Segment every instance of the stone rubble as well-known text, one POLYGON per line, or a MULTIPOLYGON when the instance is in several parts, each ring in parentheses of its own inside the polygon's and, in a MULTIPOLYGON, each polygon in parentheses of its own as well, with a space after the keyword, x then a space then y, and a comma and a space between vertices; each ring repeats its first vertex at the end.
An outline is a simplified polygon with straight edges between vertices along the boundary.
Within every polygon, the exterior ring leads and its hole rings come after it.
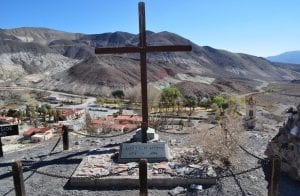
MULTIPOLYGON (((163 175, 183 176, 198 177, 215 177, 216 173, 212 165, 209 164, 207 160, 202 161, 202 157, 196 157, 198 156, 202 156, 202 150, 198 148, 172 148, 171 151, 173 158, 171 161, 167 162, 149 163, 148 166, 148 175, 152 176, 163 175)), ((125 164, 121 164, 114 161, 113 157, 117 156, 118 151, 115 146, 115 148, 102 148, 91 151, 89 155, 83 159, 78 168, 74 173, 73 176, 82 177, 91 177, 95 178, 99 177, 103 177, 111 175, 126 176, 133 176, 138 175, 138 168, 133 167, 138 167, 138 163, 134 162, 130 162, 125 164)))
POLYGON ((282 161, 282 165, 281 169, 288 174, 291 178, 295 180, 300 181, 300 103, 297 107, 297 110, 291 108, 286 112, 290 114, 286 123, 284 123, 282 127, 279 128, 279 133, 274 137, 270 143, 266 152, 267 155, 280 155, 282 161))

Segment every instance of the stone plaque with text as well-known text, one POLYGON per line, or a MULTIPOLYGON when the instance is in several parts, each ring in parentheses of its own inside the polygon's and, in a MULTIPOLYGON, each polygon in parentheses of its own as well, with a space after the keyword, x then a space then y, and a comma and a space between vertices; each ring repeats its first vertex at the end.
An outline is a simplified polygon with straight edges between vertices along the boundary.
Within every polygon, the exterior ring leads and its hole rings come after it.
POLYGON ((1 125, 0 128, 0 137, 10 136, 14 135, 18 135, 19 133, 18 125, 1 125))
POLYGON ((122 163, 133 162, 137 162, 141 159, 147 159, 149 163, 150 162, 155 162, 168 161, 170 158, 170 153, 169 148, 167 144, 163 142, 158 142, 160 143, 123 143, 120 145, 119 162, 122 163))

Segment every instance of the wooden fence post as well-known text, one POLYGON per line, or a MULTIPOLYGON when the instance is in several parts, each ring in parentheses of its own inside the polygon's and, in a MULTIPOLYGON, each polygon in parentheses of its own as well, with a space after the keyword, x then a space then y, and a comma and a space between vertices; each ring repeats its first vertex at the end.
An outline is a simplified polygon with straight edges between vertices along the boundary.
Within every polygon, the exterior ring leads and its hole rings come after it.
POLYGON ((12 168, 13 178, 15 190, 16 196, 24 196, 26 195, 25 190, 23 175, 22 161, 17 161, 12 164, 12 168))
POLYGON ((140 196, 147 196, 148 194, 148 190, 147 173, 147 159, 141 159, 139 163, 139 180, 140 192, 140 196))
POLYGON ((2 145, 1 136, 0 138, 0 157, 3 157, 3 152, 2 145))
POLYGON ((68 150, 69 148, 69 144, 68 131, 68 127, 64 125, 62 128, 63 134, 63 150, 68 150))
POLYGON ((281 165, 281 160, 279 155, 275 155, 272 157, 271 168, 271 177, 269 189, 268 194, 268 196, 278 196, 279 181, 280 177, 281 165))

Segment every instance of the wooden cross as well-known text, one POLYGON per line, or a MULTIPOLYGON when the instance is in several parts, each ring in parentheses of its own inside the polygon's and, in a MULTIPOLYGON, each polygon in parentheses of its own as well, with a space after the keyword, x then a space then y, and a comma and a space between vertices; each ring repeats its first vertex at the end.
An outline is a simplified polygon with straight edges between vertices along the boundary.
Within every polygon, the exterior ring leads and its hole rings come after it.
POLYGON ((147 46, 146 39, 145 11, 145 7, 144 2, 138 2, 139 20, 139 47, 126 47, 104 48, 96 48, 95 51, 96 54, 105 54, 128 53, 140 53, 140 62, 141 80, 141 84, 142 106, 142 142, 147 144, 148 115, 147 84, 147 77, 146 54, 148 52, 170 52, 187 51, 191 51, 192 47, 189 45, 183 45, 161 46, 147 46))

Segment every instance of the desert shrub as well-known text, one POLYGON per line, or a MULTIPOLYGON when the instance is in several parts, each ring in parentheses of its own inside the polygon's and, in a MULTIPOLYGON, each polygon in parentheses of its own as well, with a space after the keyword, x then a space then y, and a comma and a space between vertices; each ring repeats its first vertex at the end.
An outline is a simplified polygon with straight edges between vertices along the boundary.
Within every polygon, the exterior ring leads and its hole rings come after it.
POLYGON ((229 160, 235 155, 237 148, 238 150, 239 138, 240 130, 242 130, 242 123, 241 119, 237 119, 227 118, 226 120, 222 119, 220 125, 213 129, 206 130, 202 130, 194 133, 192 138, 191 143, 192 144, 200 145, 203 149, 205 156, 204 158, 210 161, 218 160, 222 162, 225 160, 229 160))
POLYGON ((212 111, 216 112, 219 108, 217 104, 215 103, 214 102, 211 106, 212 111))
POLYGON ((239 99, 236 97, 229 97, 227 102, 228 104, 228 108, 227 106, 226 111, 227 115, 231 116, 235 116, 236 112, 237 114, 237 110, 239 103, 239 99))
POLYGON ((212 103, 211 104, 211 99, 206 97, 201 97, 203 98, 198 98, 198 106, 208 108, 212 103))
POLYGON ((225 103, 225 98, 222 96, 214 96, 212 99, 212 104, 214 104, 214 103, 218 105, 218 107, 219 107, 223 106, 221 105, 225 103))
POLYGON ((270 93, 276 92, 273 90, 275 89, 269 88, 268 89, 267 88, 265 92, 270 93))
POLYGON ((116 90, 112 92, 112 96, 115 98, 123 99, 125 95, 123 91, 121 90, 116 90))

